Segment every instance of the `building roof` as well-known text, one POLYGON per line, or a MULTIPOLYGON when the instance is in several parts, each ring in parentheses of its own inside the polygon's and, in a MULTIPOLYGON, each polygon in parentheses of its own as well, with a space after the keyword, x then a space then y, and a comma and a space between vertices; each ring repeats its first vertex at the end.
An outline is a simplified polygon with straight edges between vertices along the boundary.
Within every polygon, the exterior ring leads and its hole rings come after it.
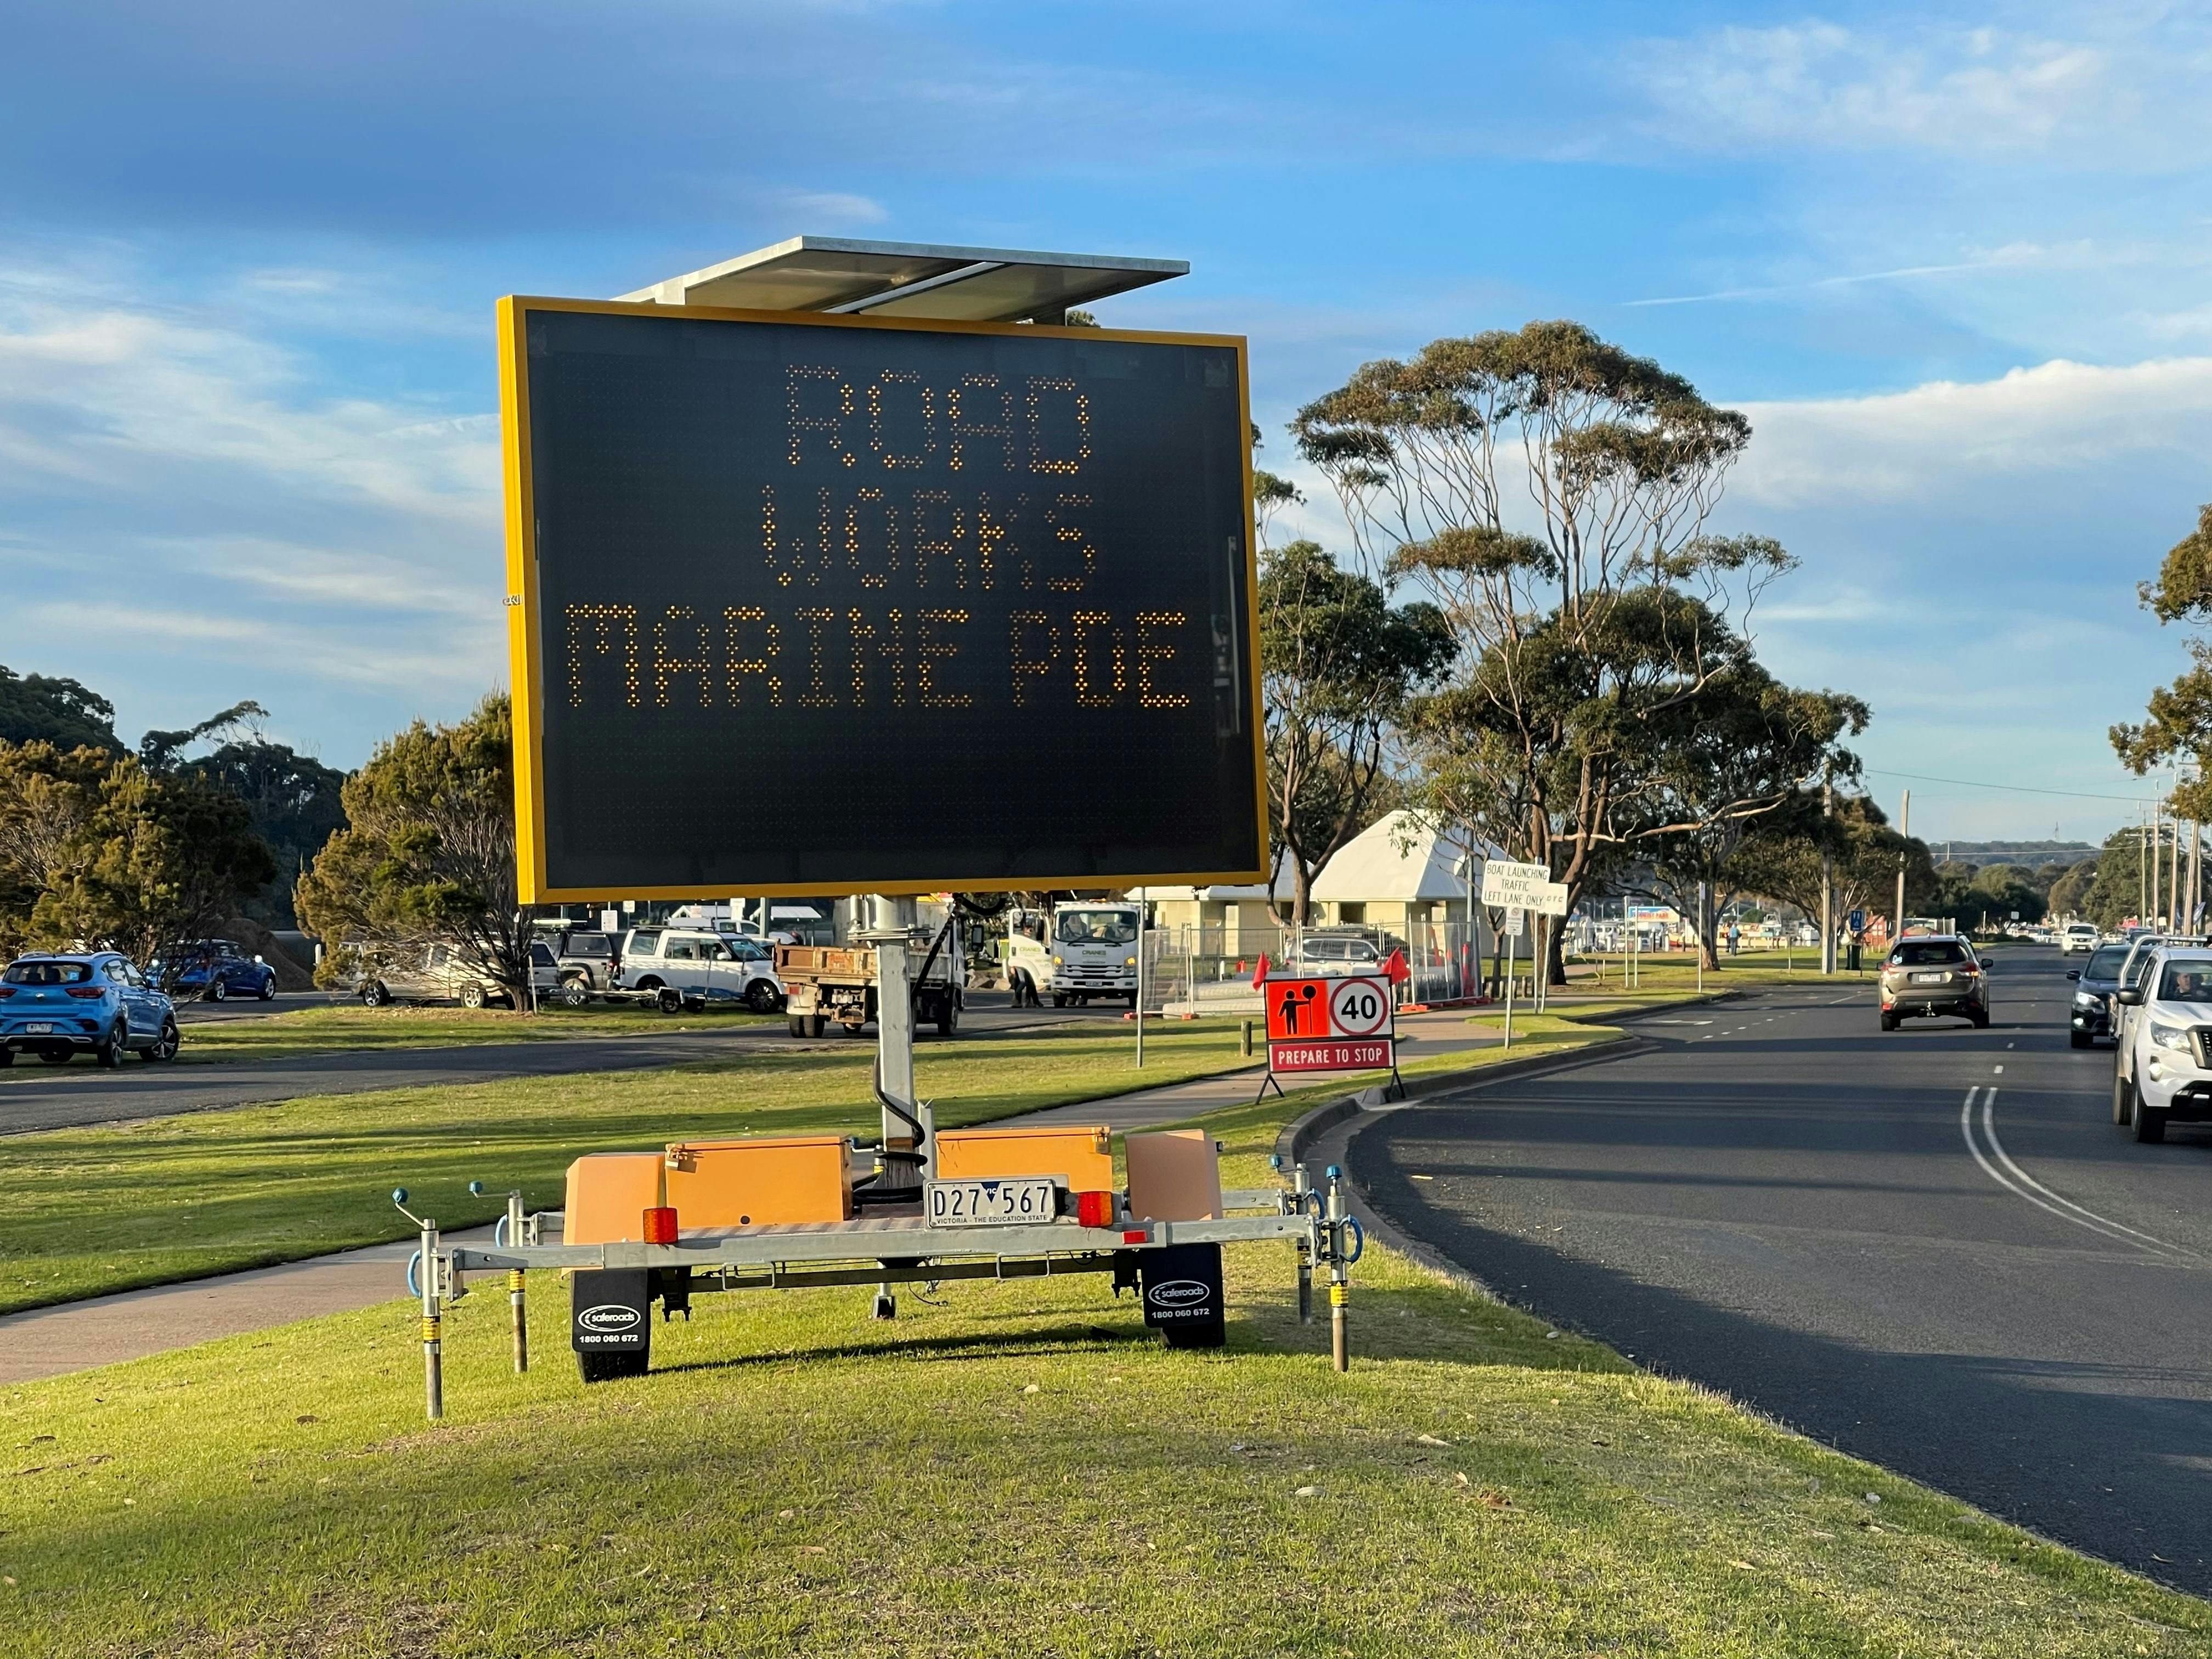
MULTIPOLYGON (((1434 827, 1413 812, 1402 810, 1388 814, 1344 846, 1328 862, 1315 879, 1312 896, 1316 901, 1361 902, 1466 900, 1468 878, 1461 866, 1469 845, 1469 833, 1463 829, 1434 827)), ((1476 839, 1474 843, 1477 859, 1504 855, 1491 843, 1476 839)))

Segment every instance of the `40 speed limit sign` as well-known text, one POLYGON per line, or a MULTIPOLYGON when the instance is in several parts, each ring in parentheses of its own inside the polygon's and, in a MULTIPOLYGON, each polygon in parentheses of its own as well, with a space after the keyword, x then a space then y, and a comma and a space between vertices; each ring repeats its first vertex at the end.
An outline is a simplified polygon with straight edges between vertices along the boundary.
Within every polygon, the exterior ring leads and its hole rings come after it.
POLYGON ((1267 1018, 1269 1073, 1389 1069, 1395 1074, 1395 1000, 1391 981, 1382 975, 1269 978, 1261 986, 1267 1018))

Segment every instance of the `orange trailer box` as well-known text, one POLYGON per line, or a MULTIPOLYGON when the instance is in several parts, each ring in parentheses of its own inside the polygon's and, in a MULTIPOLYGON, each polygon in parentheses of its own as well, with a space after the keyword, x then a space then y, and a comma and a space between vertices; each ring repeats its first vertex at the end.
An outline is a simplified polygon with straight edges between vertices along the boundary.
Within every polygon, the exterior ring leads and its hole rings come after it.
POLYGON ((969 1129, 942 1132, 936 1136, 936 1165, 930 1174, 939 1180, 1030 1176, 1065 1176, 1072 1191, 1108 1191, 1115 1187, 1109 1130, 1102 1127, 1042 1127, 1032 1128, 969 1129))
POLYGON ((745 1139, 669 1144, 665 1158, 666 1203, 677 1210, 679 1226, 686 1231, 705 1228, 838 1222, 853 1218, 854 1211, 848 1141, 838 1136, 745 1139))
POLYGON ((658 1152, 594 1153, 574 1160, 567 1173, 563 1241, 569 1245, 642 1241, 642 1212, 663 1204, 662 1157, 658 1152))

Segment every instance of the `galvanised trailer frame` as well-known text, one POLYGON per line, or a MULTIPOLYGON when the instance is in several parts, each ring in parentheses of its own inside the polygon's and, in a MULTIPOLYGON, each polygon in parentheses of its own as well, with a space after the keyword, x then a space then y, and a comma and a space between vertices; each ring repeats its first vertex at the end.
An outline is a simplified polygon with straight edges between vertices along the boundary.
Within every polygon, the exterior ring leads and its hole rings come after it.
POLYGON ((1194 1247, 1288 1241, 1296 1249, 1300 1322, 1312 1322, 1312 1281, 1316 1267, 1328 1274, 1334 1366, 1348 1369, 1348 1270, 1364 1251, 1364 1233, 1346 1208, 1341 1170, 1331 1164, 1316 1188, 1302 1165, 1291 1170, 1286 1187, 1224 1191, 1224 1210, 1269 1212, 1181 1222, 1121 1218, 1110 1226, 1086 1226, 1071 1217, 1033 1224, 933 1225, 918 1217, 877 1216, 845 1223, 715 1230, 665 1243, 550 1244, 538 1242, 558 1212, 525 1212, 520 1192, 509 1192, 507 1212, 490 1248, 443 1243, 435 1222, 407 1211, 405 1189, 395 1190, 392 1201, 420 1227, 421 1244, 409 1279, 420 1297, 428 1417, 442 1417, 442 1304, 465 1295, 470 1273, 505 1273, 511 1303, 514 1370, 527 1371, 526 1274, 534 1271, 645 1273, 665 1318, 688 1309, 693 1293, 861 1284, 930 1283, 966 1279, 1006 1279, 1111 1273, 1118 1290, 1135 1284, 1158 1253, 1194 1247))

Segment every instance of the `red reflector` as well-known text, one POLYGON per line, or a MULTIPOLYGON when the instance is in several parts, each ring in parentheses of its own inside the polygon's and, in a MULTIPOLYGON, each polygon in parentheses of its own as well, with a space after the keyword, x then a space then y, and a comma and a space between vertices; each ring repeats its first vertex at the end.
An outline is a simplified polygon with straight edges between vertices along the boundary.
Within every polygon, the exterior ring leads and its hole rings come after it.
POLYGON ((1103 1229, 1111 1225, 1115 1218, 1114 1193, 1109 1191, 1083 1191, 1076 1194, 1078 1221, 1085 1228, 1103 1229))
POLYGON ((674 1207, 658 1206, 646 1208, 643 1212, 643 1241, 648 1244, 672 1245, 678 1241, 678 1212, 674 1207))
POLYGON ((1143 1229, 1124 1231, 1121 1235, 1122 1242, 1126 1243, 1141 1243, 1148 1239, 1148 1232, 1143 1229))
POLYGON ((97 1000, 104 994, 103 987, 94 986, 73 986, 67 988, 67 994, 70 997, 83 1000, 97 1000))

